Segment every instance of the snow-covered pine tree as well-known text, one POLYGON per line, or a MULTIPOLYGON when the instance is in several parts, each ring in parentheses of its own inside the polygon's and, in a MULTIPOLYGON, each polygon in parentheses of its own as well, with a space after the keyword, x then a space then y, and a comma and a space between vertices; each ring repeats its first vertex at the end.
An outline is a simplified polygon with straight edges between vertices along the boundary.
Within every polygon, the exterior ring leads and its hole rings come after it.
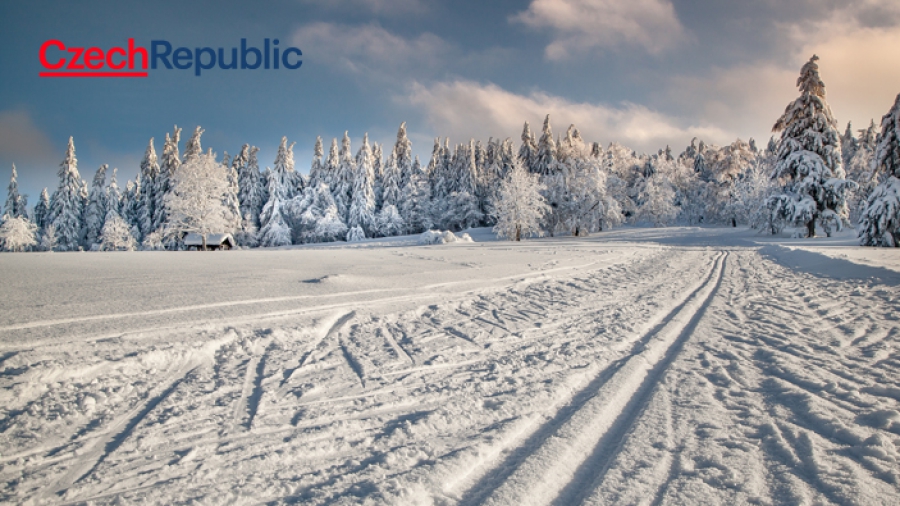
POLYGON ((397 162, 396 151, 392 151, 388 158, 383 170, 382 187, 382 208, 389 205, 399 207, 402 201, 402 197, 401 193, 402 189, 401 172, 397 162))
POLYGON ((321 183, 326 182, 325 177, 323 161, 324 151, 321 136, 317 136, 314 147, 313 158, 309 174, 309 187, 316 188, 321 183))
POLYGON ((230 162, 227 152, 225 152, 223 156, 222 164, 227 176, 227 189, 223 202, 228 210, 230 225, 226 230, 234 235, 241 230, 242 220, 239 200, 238 195, 240 190, 238 173, 234 164, 230 162))
POLYGON ((102 251, 131 251, 135 250, 137 246, 137 242, 132 234, 131 228, 112 207, 108 213, 104 220, 104 225, 98 240, 98 248, 102 251))
POLYGON ((271 211, 268 213, 271 217, 265 224, 259 233, 259 245, 262 247, 273 247, 286 246, 291 244, 291 230, 284 221, 281 210, 282 201, 276 197, 275 199, 270 198, 266 205, 268 207, 271 203, 271 211))
POLYGON ((373 143, 373 161, 374 183, 375 206, 376 212, 382 208, 384 167, 383 149, 381 144, 377 143, 373 143))
POLYGON ((361 226, 357 225, 349 229, 346 236, 346 242, 358 242, 363 240, 367 237, 361 226))
POLYGON ((242 216, 249 219, 254 227, 258 227, 260 222, 260 215, 265 202, 264 197, 265 190, 261 174, 259 170, 257 154, 260 148, 244 145, 240 154, 235 159, 235 163, 241 164, 238 174, 239 182, 239 199, 242 216))
POLYGON ((536 167, 537 151, 537 144, 533 132, 531 131, 529 123, 526 121, 523 128, 523 132, 521 137, 522 143, 518 155, 518 159, 527 171, 536 172, 533 167, 536 167))
MULTIPOLYGON (((287 191, 282 182, 282 178, 268 167, 265 172, 265 177, 267 184, 267 200, 260 215, 261 228, 259 233, 261 246, 265 246, 284 245, 282 244, 266 243, 268 239, 282 241, 282 236, 281 225, 287 226, 282 213, 284 204, 287 200, 287 191)), ((290 243, 290 231, 288 228, 288 243, 290 243)))
POLYGON ((20 252, 25 251, 33 247, 37 244, 36 235, 37 228, 27 217, 21 216, 6 216, 0 227, 0 247, 3 251, 12 252, 20 252))
POLYGON ((136 237, 140 234, 138 222, 140 199, 140 194, 142 185, 140 172, 132 183, 130 180, 126 186, 126 190, 123 194, 121 200, 120 213, 120 217, 131 227, 132 235, 136 237))
POLYGON ((157 192, 160 169, 157 156, 155 151, 154 140, 151 136, 140 166, 141 179, 144 183, 141 185, 140 204, 138 215, 138 223, 142 238, 148 234, 155 230, 154 216, 156 215, 155 208, 158 200, 155 192, 157 192))
POLYGON ((117 168, 114 168, 110 176, 108 185, 106 190, 107 194, 107 212, 114 210, 121 218, 122 198, 122 194, 117 182, 117 168))
POLYGON ((866 246, 900 247, 900 95, 899 93, 890 111, 882 118, 880 139, 877 144, 874 161, 876 169, 883 179, 875 188, 869 196, 857 229, 860 244, 866 246))
POLYGON ((92 182, 92 186, 90 191, 88 204, 84 212, 85 242, 84 246, 86 250, 91 250, 95 244, 99 243, 99 237, 103 227, 108 210, 107 199, 106 174, 109 166, 103 163, 96 172, 92 182))
POLYGON ((675 192, 667 177, 661 173, 657 173, 641 180, 637 188, 637 198, 639 205, 634 221, 651 223, 657 227, 666 226, 676 218, 678 210, 674 203, 675 199, 675 192))
POLYGON ((27 217, 27 202, 24 196, 19 193, 17 182, 17 169, 13 163, 10 181, 8 188, 8 197, 3 212, 3 216, 12 218, 23 217, 27 217))
POLYGON ((203 153, 201 145, 201 137, 204 132, 204 130, 198 125, 186 144, 184 153, 182 163, 186 163, 198 157, 203 153))
POLYGON ((277 153, 274 164, 273 173, 278 179, 279 184, 284 190, 284 200, 292 198, 297 193, 298 181, 294 170, 293 151, 293 147, 295 143, 287 144, 287 137, 282 137, 277 153))
POLYGON ((191 158, 180 167, 173 180, 173 189, 166 201, 170 233, 175 234, 180 238, 182 234, 192 232, 200 234, 203 238, 203 249, 206 249, 206 238, 208 234, 225 232, 232 225, 228 210, 224 204, 225 195, 228 190, 227 175, 222 165, 210 154, 202 154, 191 158))
POLYGON ((39 200, 34 209, 33 214, 33 221, 41 235, 46 228, 49 214, 50 203, 47 189, 45 186, 42 190, 39 200))
POLYGON ((172 180, 181 164, 178 145, 180 141, 181 129, 175 125, 171 138, 167 132, 165 137, 163 151, 163 158, 159 173, 156 182, 156 187, 153 192, 155 201, 153 211, 154 212, 152 229, 155 231, 164 229, 167 222, 167 218, 165 200, 172 190, 172 180))
POLYGON ((337 168, 331 190, 337 207, 344 221, 348 221, 353 190, 355 170, 355 165, 351 149, 351 144, 348 132, 345 131, 342 141, 337 168))
POLYGON ((351 205, 349 210, 347 223, 350 228, 361 227, 368 237, 373 237, 375 229, 374 173, 372 163, 372 155, 367 134, 365 134, 362 146, 356 156, 356 166, 351 205))
POLYGON ((49 221, 53 226, 56 233, 56 248, 61 251, 76 251, 82 243, 83 233, 83 218, 84 202, 82 194, 82 188, 83 184, 77 169, 77 162, 72 136, 68 142, 67 152, 58 172, 59 180, 59 185, 50 202, 49 221))
POLYGON ((333 137, 330 147, 328 156, 325 162, 324 169, 323 182, 328 186, 334 198, 336 188, 336 183, 338 180, 338 174, 340 163, 340 159, 339 150, 337 144, 337 139, 333 137))
POLYGON ((403 122, 398 129, 397 137, 393 152, 396 158, 396 163, 400 173, 400 181, 398 187, 401 188, 407 183, 412 173, 412 165, 413 161, 412 154, 412 144, 407 135, 405 122, 403 122))
POLYGON ((421 171, 414 170, 408 183, 403 189, 403 194, 400 205, 400 212, 406 226, 406 233, 420 233, 430 229, 433 224, 431 220, 431 190, 428 177, 421 171))
POLYGON ((542 136, 538 142, 533 171, 543 176, 558 172, 559 168, 557 162, 557 150, 556 143, 553 138, 552 130, 550 124, 550 115, 548 114, 545 118, 543 126, 542 136))
POLYGON ((843 167, 848 168, 850 164, 850 161, 856 153, 858 146, 858 142, 853 133, 851 124, 848 120, 847 126, 843 135, 841 138, 841 144, 843 167))
POLYGON ((526 170, 521 162, 516 160, 512 165, 508 173, 501 183, 493 207, 495 209, 497 222, 493 229, 499 237, 520 242, 522 237, 543 235, 541 224, 549 208, 542 194, 543 186, 539 181, 539 177, 526 170))
POLYGON ((406 229, 406 225, 401 215, 397 209, 393 204, 388 204, 382 208, 376 217, 375 224, 375 228, 377 235, 385 237, 390 237, 403 234, 406 229))
POLYGON ((829 236, 834 229, 840 230, 848 214, 846 199, 848 192, 857 185, 844 179, 840 141, 837 124, 825 99, 825 86, 819 76, 817 63, 818 57, 814 55, 802 68, 797 83, 801 93, 800 97, 790 104, 774 126, 773 131, 782 133, 773 177, 787 179, 783 194, 772 198, 772 208, 788 222, 805 225, 807 230, 807 237, 815 237, 817 220, 829 236))

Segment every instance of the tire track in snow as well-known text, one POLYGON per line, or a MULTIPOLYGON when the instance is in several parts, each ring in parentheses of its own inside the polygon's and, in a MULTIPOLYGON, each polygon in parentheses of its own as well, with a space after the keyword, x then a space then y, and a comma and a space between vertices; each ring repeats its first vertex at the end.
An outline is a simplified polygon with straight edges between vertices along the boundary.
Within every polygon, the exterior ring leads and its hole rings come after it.
POLYGON ((707 308, 721 283, 726 253, 720 253, 702 286, 694 290, 655 327, 636 344, 630 355, 606 368, 585 388, 576 394, 569 406, 562 409, 497 466, 464 494, 460 504, 573 504, 583 499, 591 484, 601 477, 616 453, 610 449, 627 431, 648 401, 654 387, 688 338, 707 308))

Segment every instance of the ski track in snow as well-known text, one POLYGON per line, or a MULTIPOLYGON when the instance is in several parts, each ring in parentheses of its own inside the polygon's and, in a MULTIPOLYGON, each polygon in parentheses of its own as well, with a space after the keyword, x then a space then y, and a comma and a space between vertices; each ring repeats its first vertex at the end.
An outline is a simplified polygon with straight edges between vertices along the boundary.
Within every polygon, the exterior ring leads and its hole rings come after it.
MULTIPOLYGON (((0 502, 38 504, 141 503, 534 505, 619 504, 897 504, 900 500, 900 287, 873 281, 829 278, 785 268, 750 247, 618 246, 587 241, 567 252, 567 244, 494 245, 486 254, 527 264, 527 271, 485 277, 379 290, 348 290, 296 307, 278 305, 307 299, 286 297, 78 317, 63 312, 58 319, 15 323, 0 330, 0 502), (150 318, 161 314, 181 316, 154 327, 150 318), (246 308, 233 314, 209 314, 222 306, 246 308)), ((415 249, 408 256, 449 266, 492 265, 475 248, 415 249)))

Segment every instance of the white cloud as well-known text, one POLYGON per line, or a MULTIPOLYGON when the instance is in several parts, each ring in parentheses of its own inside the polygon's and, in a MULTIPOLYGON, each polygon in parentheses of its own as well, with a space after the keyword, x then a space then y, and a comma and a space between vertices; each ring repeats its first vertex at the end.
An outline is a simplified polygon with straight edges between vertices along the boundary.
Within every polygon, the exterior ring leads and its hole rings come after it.
POLYGON ((418 83, 414 84, 408 96, 397 98, 421 108, 435 135, 447 136, 456 141, 464 141, 472 137, 484 139, 490 136, 511 138, 518 142, 525 120, 529 121, 539 136, 544 115, 549 114, 555 132, 562 133, 571 124, 576 124, 586 141, 597 141, 605 144, 611 141, 617 141, 639 151, 655 151, 669 144, 675 147, 687 145, 692 137, 696 136, 716 142, 724 142, 732 136, 716 128, 694 126, 682 127, 675 119, 636 104, 626 103, 618 107, 601 104, 579 103, 541 92, 534 92, 528 95, 518 95, 492 84, 482 84, 470 81, 458 80, 428 86, 418 83))
POLYGON ((47 135, 36 126, 28 112, 20 109, 0 111, 0 153, 6 159, 23 162, 27 161, 44 162, 54 158, 54 151, 47 135))
POLYGON ((303 0, 307 3, 311 3, 316 4, 337 10, 365 10, 377 14, 385 14, 396 15, 400 13, 421 13, 427 11, 428 7, 424 0, 303 0))
POLYGON ((452 47, 441 38, 429 33, 422 34, 410 40, 391 33, 376 24, 356 26, 319 22, 300 27, 293 33, 292 42, 304 49, 304 58, 310 62, 339 68, 357 74, 366 74, 370 77, 389 77, 400 72, 426 72, 440 67, 443 58, 453 51, 452 47))
POLYGON ((552 60, 564 59, 587 50, 598 48, 602 49, 628 45, 642 47, 651 53, 659 53, 667 48, 680 42, 685 36, 684 28, 678 20, 671 0, 532 0, 527 10, 516 15, 511 19, 537 29, 549 29, 553 34, 553 41, 545 48, 545 56, 552 60))

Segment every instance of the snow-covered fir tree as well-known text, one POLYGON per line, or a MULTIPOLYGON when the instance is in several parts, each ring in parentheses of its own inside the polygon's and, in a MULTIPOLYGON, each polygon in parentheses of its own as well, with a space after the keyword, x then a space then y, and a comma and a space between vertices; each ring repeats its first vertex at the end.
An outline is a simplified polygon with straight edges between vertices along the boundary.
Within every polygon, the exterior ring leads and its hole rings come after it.
POLYGON ((382 202, 384 167, 383 149, 381 144, 377 143, 373 143, 373 166, 374 178, 373 189, 375 197, 375 205, 376 211, 380 210, 383 204, 382 202))
POLYGON ((358 242, 363 240, 366 238, 366 234, 361 226, 357 225, 349 229, 346 236, 346 242, 358 242))
MULTIPOLYGON (((260 215, 261 228, 259 233, 261 246, 266 246, 285 245, 281 243, 283 237, 281 226, 287 227, 286 222, 282 214, 282 208, 287 200, 287 191, 282 182, 282 178, 278 176, 275 172, 268 168, 265 173, 265 177, 267 184, 267 200, 260 215), (277 240, 279 244, 269 243, 265 242, 264 237, 268 240, 277 240)), ((290 244, 290 231, 288 227, 288 244, 290 244)))
POLYGON ((401 205, 402 199, 401 191, 403 186, 400 168, 398 167, 396 151, 392 151, 387 160, 383 170, 382 185, 382 208, 389 205, 397 207, 401 205))
POLYGON ((667 226, 677 217, 678 210, 675 204, 675 192, 667 177, 661 173, 657 173, 642 179, 638 185, 637 196, 638 206, 635 218, 636 222, 650 223, 657 227, 667 226))
POLYGON ((46 187, 43 188, 38 201, 33 212, 33 221, 41 234, 46 227, 49 214, 50 205, 49 194, 46 187))
POLYGON ((59 184, 50 201, 49 220, 56 232, 56 248, 60 251, 77 251, 81 245, 83 237, 83 222, 84 200, 82 193, 82 182, 77 167, 73 138, 69 137, 66 155, 58 170, 59 184))
POLYGON ((347 226, 352 229, 356 227, 362 228, 368 238, 375 234, 375 208, 374 185, 374 170, 372 164, 372 155, 367 134, 365 134, 362 146, 356 156, 356 166, 351 204, 348 214, 347 226))
POLYGON ((271 199, 267 202, 267 206, 271 205, 270 217, 259 232, 259 245, 263 247, 273 247, 286 246, 291 244, 291 230, 285 222, 281 210, 282 202, 279 198, 271 199))
POLYGON ((182 163, 186 163, 195 159, 200 156, 203 152, 201 144, 201 136, 205 131, 198 125, 192 135, 186 143, 182 163))
POLYGON ((410 179, 412 172, 413 157, 412 152, 412 144, 407 135, 406 126, 406 122, 402 122, 398 129, 397 138, 394 146, 393 153, 396 159, 396 164, 400 174, 400 178, 399 187, 402 188, 410 179))
POLYGON ((431 190, 428 176, 421 171, 414 170, 409 183, 404 187, 400 207, 400 212, 406 226, 405 233, 420 233, 430 229, 433 225, 431 218, 431 190))
POLYGON ((508 173, 501 183, 493 207, 496 213, 496 224, 493 229, 500 237, 519 242, 523 237, 544 235, 541 227, 545 213, 550 210, 542 194, 543 188, 538 176, 526 170, 517 159, 512 165, 508 173))
POLYGON ((150 138, 143 158, 140 164, 140 172, 142 182, 140 196, 140 206, 137 219, 142 238, 157 228, 158 224, 154 223, 155 210, 158 200, 156 193, 158 186, 158 181, 160 172, 160 168, 154 144, 154 139, 150 138))
POLYGON ((240 204, 241 215, 252 223, 254 227, 258 227, 260 222, 260 215, 265 202, 262 176, 259 170, 257 154, 260 149, 244 145, 239 155, 234 158, 233 165, 237 165, 239 184, 239 190, 238 197, 240 204))
POLYGON ((121 216, 122 204, 122 194, 117 181, 117 168, 114 168, 109 178, 109 182, 106 189, 107 197, 107 211, 108 213, 111 209, 121 216))
POLYGON ((92 182, 88 204, 84 212, 85 242, 85 249, 90 250, 98 243, 100 234, 103 227, 108 209, 107 198, 106 173, 108 169, 107 165, 103 163, 96 172, 92 182))
POLYGON ((278 183, 283 190, 285 199, 290 199, 296 194, 298 189, 302 184, 298 184, 297 174, 294 169, 293 150, 294 142, 288 145, 286 137, 282 137, 274 163, 273 174, 278 179, 278 183))
POLYGON ((13 218, 24 217, 28 218, 27 207, 27 201, 25 197, 19 193, 17 182, 17 173, 15 165, 13 163, 10 181, 8 188, 8 196, 3 211, 3 216, 13 218))
POLYGON ((356 167, 351 150, 351 144, 348 132, 345 131, 342 141, 339 156, 337 168, 333 180, 333 184, 330 185, 335 202, 340 214, 346 223, 349 218, 349 213, 354 184, 356 167))
POLYGON ((338 174, 340 163, 340 156, 336 138, 333 138, 330 146, 329 153, 325 161, 324 170, 323 181, 330 189, 334 198, 336 185, 338 179, 338 174))
POLYGON ((242 220, 239 200, 238 196, 239 192, 239 177, 236 168, 230 161, 227 152, 223 156, 222 165, 227 177, 227 188, 223 202, 228 211, 230 226, 225 230, 235 235, 241 228, 242 220))
POLYGON ((846 168, 849 176, 849 167, 850 161, 856 153, 858 146, 858 142, 853 133, 851 122, 848 121, 845 131, 841 138, 841 145, 843 166, 846 168))
POLYGON ((325 170, 323 162, 324 150, 321 136, 317 136, 314 147, 313 158, 309 174, 309 186, 315 188, 320 184, 325 182, 325 170))
POLYGON ((846 200, 847 194, 857 185, 844 179, 840 141, 837 124, 825 99, 825 86, 819 76, 817 63, 818 57, 814 55, 802 68, 797 83, 801 93, 800 97, 790 104, 774 126, 773 131, 782 132, 773 177, 789 180, 783 194, 772 198, 771 207, 788 222, 806 226, 808 237, 815 237, 817 221, 829 236, 834 229, 840 230, 848 215, 846 200))
POLYGON ((172 180, 177 172, 181 164, 178 145, 180 141, 181 129, 175 125, 171 138, 167 132, 165 137, 163 151, 163 158, 159 173, 156 182, 154 193, 155 202, 153 212, 154 212, 152 230, 163 230, 167 222, 167 217, 165 200, 172 190, 172 180))
POLYGON ((295 243, 306 243, 327 242, 344 239, 347 229, 339 215, 329 188, 324 182, 315 187, 309 186, 301 194, 295 197, 285 205, 284 213, 290 217, 288 221, 292 224, 293 239, 295 243))
POLYGON ((542 135, 537 145, 537 150, 532 171, 542 175, 554 174, 558 171, 557 158, 557 147, 553 137, 550 121, 549 113, 545 118, 543 126, 542 135))
POLYGON ((167 212, 169 219, 169 230, 171 234, 181 235, 190 232, 199 233, 203 238, 203 248, 206 249, 206 235, 214 233, 223 233, 232 224, 228 208, 223 204, 228 187, 227 175, 222 165, 210 154, 202 154, 191 158, 180 167, 173 180, 173 189, 166 200, 167 212))
POLYGON ((524 124, 523 131, 521 137, 522 144, 518 153, 518 159, 525 168, 531 172, 535 172, 537 153, 537 145, 535 137, 527 120, 524 124))
POLYGON ((868 198, 859 223, 857 231, 861 245, 868 246, 900 247, 900 95, 899 93, 890 111, 882 118, 880 139, 877 144, 874 161, 876 169, 883 179, 874 189, 868 198))
POLYGON ((131 228, 112 207, 104 220, 104 225, 98 240, 98 249, 102 251, 131 251, 135 250, 137 246, 137 242, 132 234, 131 228))
POLYGON ((0 227, 0 247, 3 251, 12 252, 22 252, 30 249, 37 244, 37 228, 27 217, 21 216, 6 216, 0 227))
POLYGON ((388 204, 382 208, 375 218, 375 229, 376 235, 384 237, 390 237, 403 234, 406 229, 406 225, 401 215, 397 209, 393 204, 388 204))

